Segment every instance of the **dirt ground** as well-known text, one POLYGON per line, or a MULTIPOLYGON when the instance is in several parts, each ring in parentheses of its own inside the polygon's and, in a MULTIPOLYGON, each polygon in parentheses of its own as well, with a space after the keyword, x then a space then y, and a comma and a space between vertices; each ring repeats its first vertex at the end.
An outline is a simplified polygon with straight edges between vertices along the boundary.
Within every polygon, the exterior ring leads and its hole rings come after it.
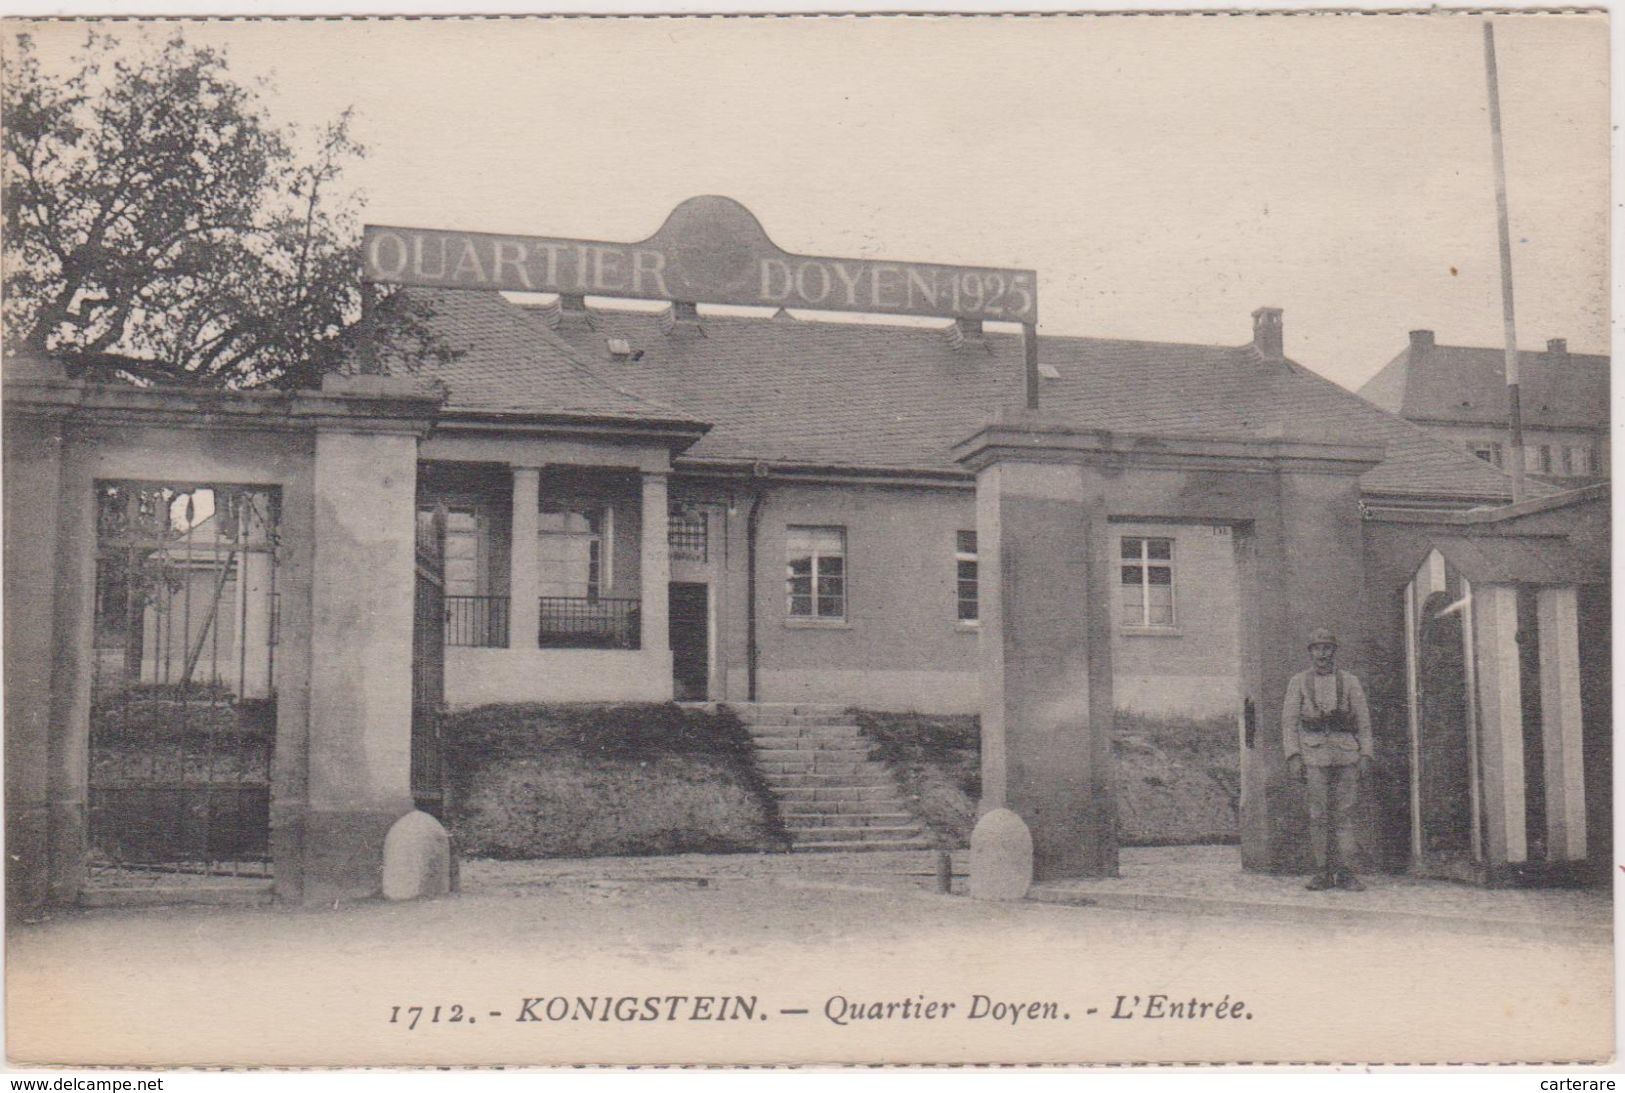
POLYGON ((1477 930, 1467 915, 1426 923, 1387 918, 1274 921, 1246 913, 1195 915, 1111 907, 979 902, 933 892, 928 878, 851 871, 784 855, 720 857, 709 875, 663 858, 619 870, 575 863, 548 876, 470 866, 461 895, 408 905, 368 902, 323 909, 197 908, 75 911, 12 929, 8 939, 7 1050, 13 1062, 281 1065, 727 1062, 1444 1061, 1574 1061, 1607 1058, 1613 1047, 1611 947, 1583 936, 1515 936, 1477 930), (902 1001, 953 1003, 934 1017, 908 1017, 902 1001), (1199 1016, 1171 1017, 1171 1004, 1189 1001, 1199 1016))

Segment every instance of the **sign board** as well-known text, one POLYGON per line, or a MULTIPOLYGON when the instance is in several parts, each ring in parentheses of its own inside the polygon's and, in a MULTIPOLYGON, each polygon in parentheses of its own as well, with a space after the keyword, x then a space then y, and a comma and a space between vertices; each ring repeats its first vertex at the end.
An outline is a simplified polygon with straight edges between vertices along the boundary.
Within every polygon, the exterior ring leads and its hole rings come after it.
POLYGON ((1024 270, 793 255, 774 245, 750 210, 728 198, 704 195, 681 203, 652 237, 636 244, 367 225, 364 236, 364 276, 367 281, 444 288, 523 291, 721 304, 945 317, 1036 324, 1036 273, 1024 270))

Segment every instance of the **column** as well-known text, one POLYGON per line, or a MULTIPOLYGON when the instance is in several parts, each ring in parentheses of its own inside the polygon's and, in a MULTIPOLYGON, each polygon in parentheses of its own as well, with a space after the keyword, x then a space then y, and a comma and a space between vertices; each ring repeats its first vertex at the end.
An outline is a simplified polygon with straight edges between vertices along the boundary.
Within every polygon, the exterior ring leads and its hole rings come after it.
POLYGON ((646 655, 665 657, 666 665, 665 673, 668 688, 670 684, 669 622, 669 592, 668 496, 667 477, 664 473, 643 473, 642 478, 641 503, 641 521, 642 537, 640 547, 641 647, 646 655))
POLYGON ((1020 815, 1032 835, 1034 880, 1114 874, 1118 871, 1114 804, 1110 772, 1111 720, 1110 613, 1095 543, 1102 529, 1084 501, 1078 466, 1008 460, 980 470, 977 481, 977 527, 981 566, 981 654, 983 770, 983 811, 1004 807, 1020 815))
MULTIPOLYGON (((75 840, 83 837, 83 787, 59 787, 73 790, 54 802, 51 745, 53 734, 53 674, 62 672, 55 654, 55 612, 60 576, 73 574, 76 566, 60 557, 57 512, 61 503, 61 439, 52 424, 7 414, 4 433, 4 508, 6 531, 4 577, 5 612, 3 646, 6 683, 4 694, 6 891, 8 908, 14 912, 37 907, 47 902, 52 860, 50 836, 53 811, 75 817, 68 829, 75 840)), ((69 886, 60 895, 72 898, 80 878, 72 870, 61 870, 69 886)), ((92 554, 89 535, 76 540, 76 554, 92 554)), ((76 847, 68 859, 76 864, 81 852, 76 847)))
MULTIPOLYGON (((1283 461, 1272 497, 1258 505, 1242 579, 1244 627, 1249 630, 1255 659, 1247 666, 1246 693, 1257 696, 1255 747, 1244 749, 1241 815, 1242 860, 1249 872, 1301 873, 1311 870, 1305 785, 1287 771, 1281 721, 1288 680, 1310 665, 1305 639, 1314 627, 1331 627, 1339 638, 1338 666, 1360 675, 1369 695, 1376 688, 1366 656, 1363 555, 1364 534, 1360 518, 1358 477, 1283 461)), ((1357 841, 1364 853, 1377 846, 1375 812, 1385 789, 1369 779, 1363 788, 1355 816, 1357 841)), ((1356 868, 1371 868, 1379 863, 1367 860, 1356 868)))
POLYGON ((1586 817, 1576 589, 1571 586, 1538 589, 1537 602, 1548 860, 1554 861, 1577 861, 1586 859, 1586 817))
POLYGON ((1516 586, 1510 585, 1474 585, 1472 596, 1473 650, 1477 681, 1484 810, 1487 817, 1487 860, 1492 867, 1527 860, 1526 815, 1520 669, 1516 637, 1518 622, 1516 586))
POLYGON ((538 540, 539 524, 539 467, 512 467, 512 506, 511 513, 508 647, 512 649, 536 649, 538 644, 540 580, 538 540))
POLYGON ((412 661, 415 565, 415 488, 417 439, 414 435, 322 432, 315 437, 314 502, 309 691, 308 796, 304 820, 302 898, 312 904, 373 895, 380 891, 383 839, 391 824, 413 808, 410 780, 412 661))

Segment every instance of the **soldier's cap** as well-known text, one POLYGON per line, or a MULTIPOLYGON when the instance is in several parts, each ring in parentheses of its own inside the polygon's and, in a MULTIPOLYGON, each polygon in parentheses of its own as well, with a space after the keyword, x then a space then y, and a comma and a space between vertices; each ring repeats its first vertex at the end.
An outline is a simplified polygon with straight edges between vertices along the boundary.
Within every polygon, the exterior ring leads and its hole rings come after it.
POLYGON ((1314 629, 1310 632, 1307 644, 1311 649, 1318 645, 1328 645, 1335 648, 1338 644, 1335 636, 1331 630, 1324 627, 1314 629))

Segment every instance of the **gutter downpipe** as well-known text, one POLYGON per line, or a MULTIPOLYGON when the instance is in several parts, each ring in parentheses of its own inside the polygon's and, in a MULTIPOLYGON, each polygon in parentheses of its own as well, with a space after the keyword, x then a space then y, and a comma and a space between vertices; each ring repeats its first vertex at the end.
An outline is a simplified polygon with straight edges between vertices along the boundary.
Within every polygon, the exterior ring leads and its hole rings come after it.
MULTIPOLYGON (((756 486, 747 515, 747 588, 746 592, 747 632, 747 701, 754 703, 758 701, 757 585, 758 535, 761 511, 766 499, 765 488, 756 486)), ((753 469, 753 477, 760 479, 766 476, 766 466, 758 463, 753 469)))

